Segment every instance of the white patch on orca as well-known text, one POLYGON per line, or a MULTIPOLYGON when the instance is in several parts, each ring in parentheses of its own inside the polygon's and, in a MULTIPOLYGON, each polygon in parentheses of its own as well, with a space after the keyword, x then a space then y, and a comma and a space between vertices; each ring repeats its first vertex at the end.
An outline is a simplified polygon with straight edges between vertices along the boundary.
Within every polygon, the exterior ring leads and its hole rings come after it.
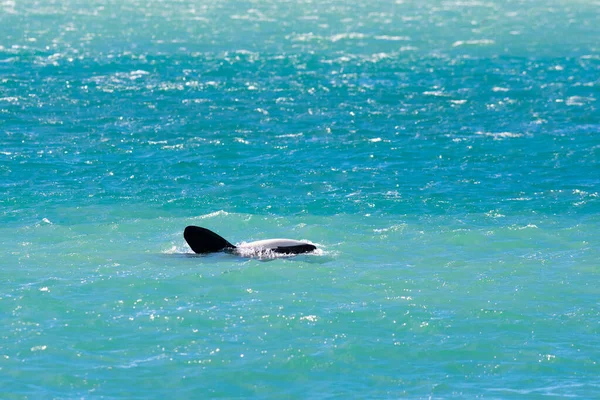
POLYGON ((243 242, 237 245, 238 248, 250 248, 273 249, 279 247, 286 247, 297 246, 307 244, 312 244, 308 242, 289 239, 284 239, 279 238, 275 239, 269 239, 250 242, 243 242))

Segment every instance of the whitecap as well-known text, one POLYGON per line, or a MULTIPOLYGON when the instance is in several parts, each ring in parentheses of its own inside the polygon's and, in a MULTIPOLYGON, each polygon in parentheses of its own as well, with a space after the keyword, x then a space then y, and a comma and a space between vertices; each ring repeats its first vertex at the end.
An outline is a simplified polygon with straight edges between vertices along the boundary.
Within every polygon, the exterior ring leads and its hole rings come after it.
POLYGON ((361 39, 365 38, 365 35, 361 33, 351 32, 352 33, 347 33, 337 34, 330 36, 329 39, 330 41, 335 42, 342 40, 348 39, 352 40, 357 39, 361 39))
POLYGON ((218 211, 202 215, 196 218, 203 219, 211 218, 215 217, 220 216, 225 216, 229 215, 229 213, 223 210, 220 210, 218 211))
POLYGON ((495 43, 495 41, 490 39, 481 39, 477 40, 468 40, 462 41, 460 40, 453 43, 452 47, 457 47, 465 45, 490 45, 495 43))
POLYGON ((475 133, 478 135, 487 136, 487 137, 491 137, 497 140, 509 138, 516 138, 521 137, 524 135, 520 133, 506 132, 482 132, 480 131, 475 133))
POLYGON ((376 40, 393 41, 409 41, 410 39, 410 37, 404 36, 393 36, 383 35, 379 35, 374 37, 376 40))
POLYGON ((286 35, 286 39, 293 41, 304 42, 323 39, 323 37, 318 35, 316 35, 311 32, 307 33, 299 34, 286 35))
POLYGON ((376 233, 395 232, 400 230, 401 232, 407 225, 405 224, 400 224, 396 225, 393 225, 387 228, 379 228, 373 229, 373 232, 376 233))
POLYGON ((438 91, 427 91, 423 92, 423 95, 429 96, 440 97, 446 97, 449 95, 442 91, 436 90, 438 91))
POLYGON ((583 106, 587 104, 588 103, 595 101, 595 98, 589 97, 575 96, 571 96, 566 100, 565 104, 568 106, 583 106))

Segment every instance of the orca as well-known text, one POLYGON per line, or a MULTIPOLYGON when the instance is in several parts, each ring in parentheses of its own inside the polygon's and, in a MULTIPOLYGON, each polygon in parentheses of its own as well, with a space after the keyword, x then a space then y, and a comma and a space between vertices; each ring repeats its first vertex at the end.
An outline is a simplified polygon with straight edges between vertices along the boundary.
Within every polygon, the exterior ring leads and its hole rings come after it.
POLYGON ((259 251, 270 251, 274 253, 291 255, 307 253, 315 251, 317 247, 310 243, 289 239, 269 239, 240 244, 236 246, 214 232, 202 227, 196 226, 187 226, 184 230, 183 236, 186 242, 195 253, 200 254, 205 254, 219 252, 240 253, 248 249, 255 249, 259 251))

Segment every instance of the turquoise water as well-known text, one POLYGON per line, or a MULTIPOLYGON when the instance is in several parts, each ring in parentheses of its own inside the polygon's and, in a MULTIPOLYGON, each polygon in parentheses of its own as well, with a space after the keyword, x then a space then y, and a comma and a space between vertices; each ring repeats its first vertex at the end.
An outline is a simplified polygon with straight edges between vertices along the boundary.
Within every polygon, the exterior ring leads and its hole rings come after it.
POLYGON ((600 256, 598 236, 600 229, 600 10, 596 1, 378 1, 355 4, 339 1, 83 1, 8 1, 0 1, 0 362, 0 399, 280 398, 596 398, 600 392, 600 256), (266 259, 237 257, 229 254, 194 256, 182 238, 183 228, 192 223, 210 228, 234 243, 276 237, 310 240, 321 248, 316 254, 266 259))

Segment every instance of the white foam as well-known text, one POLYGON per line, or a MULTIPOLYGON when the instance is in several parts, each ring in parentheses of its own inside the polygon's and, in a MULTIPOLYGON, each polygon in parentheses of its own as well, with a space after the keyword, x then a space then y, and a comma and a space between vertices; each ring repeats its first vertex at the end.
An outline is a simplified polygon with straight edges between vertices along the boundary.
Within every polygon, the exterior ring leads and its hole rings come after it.
POLYGON ((276 253, 272 250, 258 247, 239 247, 235 250, 235 254, 240 256, 249 258, 266 259, 285 258, 294 256, 294 254, 276 253))
POLYGON ((495 139, 518 138, 523 136, 524 135, 520 133, 506 132, 482 132, 480 131, 475 133, 478 135, 492 137, 495 139))
POLYGON ((396 41, 409 41, 410 39, 410 37, 404 36, 395 36, 382 35, 378 36, 375 36, 375 40, 396 41))
POLYGON ((336 34, 329 37, 329 40, 333 42, 337 42, 338 41, 347 39, 352 40, 357 39, 361 39, 365 38, 365 35, 361 33, 353 32, 349 32, 351 33, 346 33, 336 34))
POLYGON ((319 248, 319 246, 309 241, 300 241, 289 239, 270 239, 253 242, 243 242, 238 244, 235 253, 243 257, 262 259, 270 259, 294 257, 300 255, 315 255, 319 256, 324 255, 323 250, 319 248), (302 244, 312 244, 318 247, 317 249, 311 252, 299 254, 281 253, 274 252, 273 249, 277 247, 281 247, 298 245, 302 244))
POLYGON ((223 210, 220 210, 218 211, 202 215, 196 218, 203 219, 211 218, 215 217, 220 216, 225 216, 229 215, 229 213, 223 210))
POLYGON ((468 40, 462 41, 460 40, 453 43, 452 47, 457 47, 465 45, 491 45, 495 43, 495 41, 490 39, 481 39, 477 40, 468 40))
POLYGON ((251 143, 250 142, 242 138, 237 137, 233 139, 235 140, 235 141, 239 143, 246 144, 246 145, 251 143))

